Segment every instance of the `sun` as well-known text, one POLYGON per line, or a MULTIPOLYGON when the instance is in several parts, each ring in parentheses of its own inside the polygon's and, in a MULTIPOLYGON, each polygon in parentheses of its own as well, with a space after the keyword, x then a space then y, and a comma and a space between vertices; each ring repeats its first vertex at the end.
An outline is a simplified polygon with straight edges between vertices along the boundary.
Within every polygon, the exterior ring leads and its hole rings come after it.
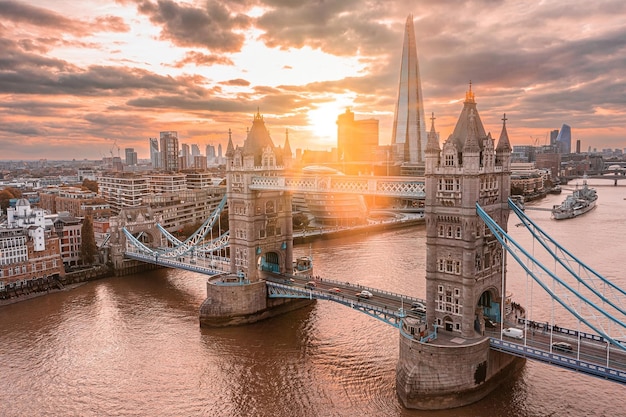
POLYGON ((308 111, 308 117, 310 129, 315 136, 325 143, 336 146, 337 138, 337 126, 336 122, 339 115, 345 112, 345 110, 353 105, 354 96, 350 94, 332 96, 331 99, 320 104, 315 108, 308 111))

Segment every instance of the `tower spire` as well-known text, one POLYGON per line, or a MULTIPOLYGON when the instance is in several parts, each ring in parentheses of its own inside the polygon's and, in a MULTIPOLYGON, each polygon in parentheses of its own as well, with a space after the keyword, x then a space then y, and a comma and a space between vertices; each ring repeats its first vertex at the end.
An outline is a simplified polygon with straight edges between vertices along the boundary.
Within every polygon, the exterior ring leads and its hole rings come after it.
POLYGON ((508 133, 506 129, 506 120, 507 120, 505 112, 502 119, 503 123, 503 124, 501 133, 498 142, 496 149, 496 151, 505 152, 509 152, 512 150, 508 136, 508 133))

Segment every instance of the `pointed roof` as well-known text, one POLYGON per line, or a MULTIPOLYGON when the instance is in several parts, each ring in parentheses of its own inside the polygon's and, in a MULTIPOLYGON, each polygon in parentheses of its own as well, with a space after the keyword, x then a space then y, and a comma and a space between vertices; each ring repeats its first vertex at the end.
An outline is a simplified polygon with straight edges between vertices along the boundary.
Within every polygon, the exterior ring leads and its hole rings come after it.
POLYGON ((246 139, 243 146, 243 154, 261 155, 264 148, 271 147, 273 150, 275 147, 267 129, 264 123, 263 117, 257 110, 257 114, 254 116, 252 128, 248 132, 246 139))
POLYGON ((232 132, 230 128, 229 131, 229 138, 227 146, 226 154, 225 154, 227 157, 232 156, 232 155, 234 151, 234 146, 232 140, 232 132))
POLYGON ((480 152, 479 138, 476 119, 477 121, 476 115, 473 109, 470 109, 469 115, 467 135, 465 141, 463 148, 463 152, 480 152))
POLYGON ((439 152, 440 150, 439 142, 436 131, 435 130, 434 122, 435 118, 434 116, 434 112, 433 111, 431 118, 431 129, 428 135, 427 145, 425 151, 428 152, 439 152))
POLYGON ((471 123, 475 132, 471 135, 476 137, 478 149, 482 148, 482 138, 485 138, 487 135, 479 115, 474 97, 474 94, 471 89, 472 85, 470 80, 469 91, 466 92, 466 97, 464 102, 464 106, 456 124, 453 132, 447 140, 456 143, 457 149, 464 149, 466 140, 470 134, 470 125, 471 123), (470 116, 472 113, 474 120, 470 123, 470 116))
POLYGON ((292 153, 289 142, 289 138, 288 136, 289 134, 288 129, 285 129, 286 136, 285 141, 284 147, 283 148, 283 152, 285 156, 290 157, 292 156, 292 153))
POLYGON ((506 114, 504 114, 503 117, 503 125, 502 129, 496 150, 496 151, 507 152, 511 152, 512 150, 508 136, 508 134, 506 128, 506 114))

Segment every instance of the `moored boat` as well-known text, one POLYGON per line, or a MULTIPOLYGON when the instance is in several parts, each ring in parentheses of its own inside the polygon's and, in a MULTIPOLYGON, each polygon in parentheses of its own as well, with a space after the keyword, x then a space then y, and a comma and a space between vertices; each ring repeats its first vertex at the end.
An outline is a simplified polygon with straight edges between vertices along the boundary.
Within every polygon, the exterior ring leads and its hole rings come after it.
POLYGON ((574 190, 560 205, 554 205, 552 209, 552 217, 557 220, 573 218, 586 213, 595 208, 597 199, 598 198, 596 190, 588 187, 586 176, 583 179, 583 186, 574 190))

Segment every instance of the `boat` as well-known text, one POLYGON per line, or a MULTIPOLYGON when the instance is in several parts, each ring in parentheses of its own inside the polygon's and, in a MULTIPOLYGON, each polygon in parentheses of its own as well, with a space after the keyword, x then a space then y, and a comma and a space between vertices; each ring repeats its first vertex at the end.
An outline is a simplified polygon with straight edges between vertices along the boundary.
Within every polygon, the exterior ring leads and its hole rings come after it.
POLYGON ((595 189, 588 187, 586 177, 583 177, 583 188, 577 188, 559 205, 554 205, 552 209, 552 217, 557 220, 573 218, 584 214, 595 208, 597 199, 598 197, 595 189))
POLYGON ((313 268, 313 261, 311 256, 303 256, 297 258, 293 263, 293 274, 301 276, 312 276, 313 268))

